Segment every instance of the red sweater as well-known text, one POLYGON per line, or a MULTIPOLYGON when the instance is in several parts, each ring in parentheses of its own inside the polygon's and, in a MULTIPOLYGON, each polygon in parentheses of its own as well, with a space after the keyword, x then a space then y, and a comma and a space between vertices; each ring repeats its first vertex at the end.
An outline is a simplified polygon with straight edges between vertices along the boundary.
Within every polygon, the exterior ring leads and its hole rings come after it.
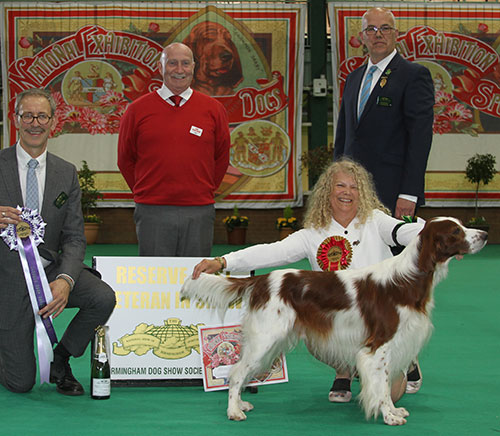
POLYGON ((175 205, 184 206, 205 205, 214 203, 214 194, 221 182, 228 166, 230 141, 227 116, 223 105, 214 99, 201 93, 194 91, 190 99, 181 107, 175 107, 166 102, 154 91, 131 103, 121 121, 118 146, 118 166, 133 194, 136 203, 156 205, 175 205))

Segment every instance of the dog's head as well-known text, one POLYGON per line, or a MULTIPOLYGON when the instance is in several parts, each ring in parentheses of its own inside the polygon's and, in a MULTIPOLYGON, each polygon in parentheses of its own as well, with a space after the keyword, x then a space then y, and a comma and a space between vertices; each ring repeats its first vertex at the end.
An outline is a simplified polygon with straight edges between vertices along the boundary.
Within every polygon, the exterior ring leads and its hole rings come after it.
POLYGON ((240 83, 243 78, 239 55, 235 45, 232 40, 230 32, 224 27, 218 23, 208 21, 195 25, 184 42, 192 49, 195 62, 195 71, 194 75, 193 88, 199 90, 208 91, 213 95, 222 95, 222 93, 230 93, 236 85, 240 83))
POLYGON ((462 256, 465 254, 475 254, 483 248, 487 241, 488 233, 481 230, 467 228, 457 219, 449 217, 439 217, 428 220, 420 234, 420 245, 419 266, 422 271, 430 272, 434 270, 436 265, 442 263, 446 262, 454 256, 462 256))

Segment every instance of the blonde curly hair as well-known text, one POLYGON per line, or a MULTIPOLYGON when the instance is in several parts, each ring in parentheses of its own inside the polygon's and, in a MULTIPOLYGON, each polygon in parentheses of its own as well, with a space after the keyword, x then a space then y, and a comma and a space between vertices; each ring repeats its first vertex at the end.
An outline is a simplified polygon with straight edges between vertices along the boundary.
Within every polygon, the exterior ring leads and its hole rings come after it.
POLYGON ((373 210, 378 209, 389 215, 390 211, 384 206, 377 196, 371 174, 367 171, 359 164, 347 158, 343 158, 334 162, 326 168, 316 183, 309 199, 305 216, 304 223, 304 228, 325 228, 330 225, 333 214, 330 199, 334 183, 334 176, 338 173, 342 172, 351 175, 356 182, 359 194, 359 204, 357 215, 360 224, 364 224, 371 215, 373 210))

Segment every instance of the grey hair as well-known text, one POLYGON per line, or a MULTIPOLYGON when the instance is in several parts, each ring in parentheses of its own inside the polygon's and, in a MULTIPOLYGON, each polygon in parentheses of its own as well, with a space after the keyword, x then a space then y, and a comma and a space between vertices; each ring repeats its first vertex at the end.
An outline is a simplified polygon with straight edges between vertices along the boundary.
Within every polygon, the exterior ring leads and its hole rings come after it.
POLYGON ((16 96, 15 107, 15 113, 18 114, 19 112, 20 105, 23 99, 30 96, 37 96, 46 98, 50 105, 51 111, 51 116, 53 116, 56 110, 57 106, 55 101, 50 92, 46 90, 37 88, 28 89, 23 91, 16 96))

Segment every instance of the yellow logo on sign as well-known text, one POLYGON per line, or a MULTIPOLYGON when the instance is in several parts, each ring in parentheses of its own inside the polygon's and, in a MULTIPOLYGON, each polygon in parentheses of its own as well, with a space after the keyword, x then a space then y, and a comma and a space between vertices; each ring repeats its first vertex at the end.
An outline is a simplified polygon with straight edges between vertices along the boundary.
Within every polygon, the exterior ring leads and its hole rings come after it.
POLYGON ((181 326, 181 320, 177 318, 170 318, 165 320, 163 326, 149 325, 143 322, 137 326, 132 334, 127 334, 119 339, 120 345, 116 342, 113 343, 113 354, 120 356, 125 356, 132 352, 139 356, 146 354, 151 348, 156 356, 163 359, 174 360, 183 358, 191 354, 193 349, 200 354, 198 336, 198 327, 205 324, 185 326, 181 326))

